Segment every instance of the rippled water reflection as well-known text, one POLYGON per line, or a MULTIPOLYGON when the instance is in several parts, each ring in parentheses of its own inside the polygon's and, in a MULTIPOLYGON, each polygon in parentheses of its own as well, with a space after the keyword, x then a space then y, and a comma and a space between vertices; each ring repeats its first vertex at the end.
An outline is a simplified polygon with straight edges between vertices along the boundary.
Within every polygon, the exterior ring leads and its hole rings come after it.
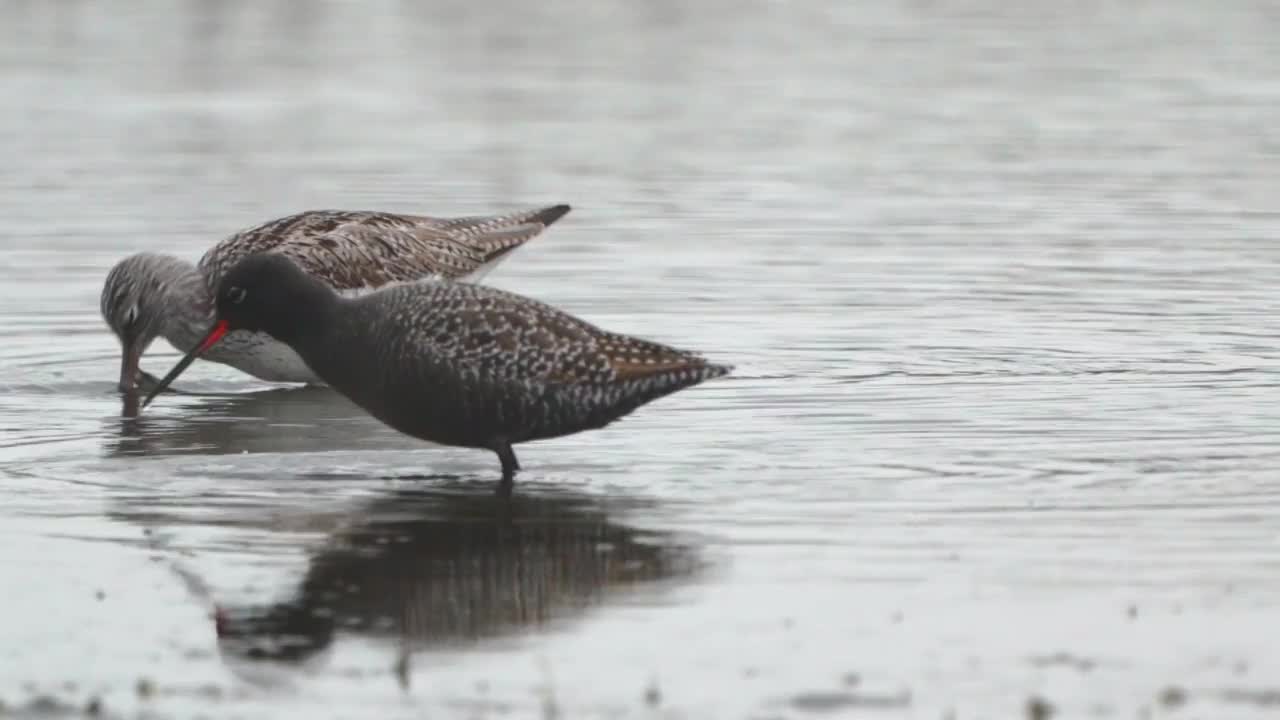
MULTIPOLYGON (((1211 717, 1269 716, 1280 684, 1280 657, 1267 630, 1280 612, 1278 351, 1280 19, 1270 3, 1063 6, 1049 3, 534 3, 36 3, 0 2, 0 327, 0 585, 11 589, 0 622, 0 702, 38 715, 98 702, 108 714, 186 717, 628 717, 745 718, 829 716, 1017 717, 1038 697, 1066 716, 1134 717, 1178 707, 1211 717), (96 313, 105 269, 137 248, 194 256, 229 231, 309 207, 343 207, 460 214, 567 201, 576 209, 488 278, 612 328, 698 349, 738 366, 734 376, 664 399, 608 430, 524 447, 516 506, 493 506, 491 455, 427 446, 389 432, 328 391, 272 389, 219 366, 193 366, 179 395, 123 421, 114 387, 117 347, 96 313)), ((142 363, 158 373, 176 358, 162 343, 142 363)))

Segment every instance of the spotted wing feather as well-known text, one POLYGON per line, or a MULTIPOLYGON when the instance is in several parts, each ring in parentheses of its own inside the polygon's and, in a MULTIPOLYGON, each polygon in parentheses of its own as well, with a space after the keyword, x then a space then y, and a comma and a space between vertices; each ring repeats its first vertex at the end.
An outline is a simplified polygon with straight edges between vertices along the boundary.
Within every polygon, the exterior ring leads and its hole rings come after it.
MULTIPOLYGON (((332 368, 333 385, 392 426, 410 434, 434 436, 458 445, 489 446, 496 436, 514 442, 550 437, 606 425, 655 399, 729 372, 731 367, 711 364, 701 356, 654 342, 608 332, 537 301, 489 287, 453 282, 431 282, 393 287, 349 303, 343 332, 366 336, 360 346, 375 348, 374 354, 358 364, 332 368), (397 398, 389 404, 380 399, 397 398)), ((325 343, 341 343, 355 338, 329 337, 325 343)))
POLYGON ((286 255, 309 273, 341 291, 357 291, 377 288, 391 282, 405 282, 427 277, 462 278, 483 269, 532 239, 570 210, 566 204, 516 212, 501 215, 446 218, 367 211, 315 210, 280 218, 235 234, 212 248, 198 264, 211 288, 239 260, 255 253, 274 252, 286 255))

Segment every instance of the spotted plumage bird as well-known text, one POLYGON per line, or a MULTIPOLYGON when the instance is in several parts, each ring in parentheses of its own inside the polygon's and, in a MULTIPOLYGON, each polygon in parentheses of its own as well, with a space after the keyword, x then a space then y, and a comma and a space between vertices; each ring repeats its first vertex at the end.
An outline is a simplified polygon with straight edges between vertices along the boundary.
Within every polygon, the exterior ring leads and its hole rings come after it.
POLYGON ((394 285, 357 297, 344 297, 285 257, 275 253, 244 258, 222 278, 216 298, 216 319, 209 332, 146 397, 144 407, 200 355, 216 347, 226 333, 247 330, 264 332, 293 349, 322 380, 384 423, 403 433, 439 444, 494 450, 503 467, 499 492, 509 494, 518 464, 512 445, 604 427, 656 399, 730 372, 731 366, 710 363, 699 355, 650 341, 606 331, 541 302, 520 295, 480 285, 443 280, 430 280, 394 285))
MULTIPOLYGON (((214 320, 213 295, 221 278, 237 261, 257 253, 275 253, 290 258, 307 273, 343 294, 362 294, 390 283, 437 277, 477 282, 512 252, 536 236, 571 210, 567 204, 497 215, 444 218, 370 211, 314 210, 276 219, 234 234, 215 245, 195 265, 174 256, 143 252, 124 258, 109 271, 100 299, 101 314, 121 343, 120 390, 131 391, 141 379, 155 384, 139 367, 141 356, 156 337, 163 337, 182 353, 193 348, 214 320)), ((291 348, 265 334, 236 331, 203 358, 222 363, 265 381, 323 384, 291 348)))

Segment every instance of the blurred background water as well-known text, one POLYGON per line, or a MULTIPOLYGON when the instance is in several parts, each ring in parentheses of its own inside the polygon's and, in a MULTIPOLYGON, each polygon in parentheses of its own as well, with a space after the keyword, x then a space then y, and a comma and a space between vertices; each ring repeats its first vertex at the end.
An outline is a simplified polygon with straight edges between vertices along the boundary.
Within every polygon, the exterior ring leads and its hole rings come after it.
MULTIPOLYGON (((1278 271, 1280 267, 1280 6, 1270 2, 1004 3, 987 0, 602 2, 56 2, 0 1, 0 647, 0 701, 10 714, 52 717, 91 709, 115 717, 808 718, 870 715, 931 718, 1082 717, 1270 717, 1280 705, 1280 655, 1269 632, 1280 616, 1278 271), (429 447, 384 428, 329 391, 272 389, 226 368, 201 363, 183 377, 184 388, 213 395, 166 398, 135 424, 120 420, 116 343, 97 314, 97 295, 110 264, 141 248, 195 257, 231 231, 307 208, 345 208, 462 215, 568 201, 575 210, 486 279, 615 329, 689 347, 738 366, 733 375, 661 401, 606 430, 524 447, 515 503, 494 504, 491 455, 429 447)), ((143 366, 161 373, 177 356, 159 341, 143 366)))

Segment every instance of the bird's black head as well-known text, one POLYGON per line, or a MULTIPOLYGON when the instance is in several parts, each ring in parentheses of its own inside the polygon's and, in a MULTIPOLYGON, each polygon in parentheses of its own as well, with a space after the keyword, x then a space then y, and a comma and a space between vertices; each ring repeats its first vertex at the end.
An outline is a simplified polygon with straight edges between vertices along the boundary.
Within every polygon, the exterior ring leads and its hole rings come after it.
POLYGON ((321 282, 308 275, 290 259, 280 254, 267 253, 249 256, 232 267, 219 282, 215 300, 217 320, 226 322, 228 331, 242 330, 262 331, 287 344, 296 338, 299 332, 308 327, 314 327, 316 314, 322 312, 335 297, 333 292, 321 282))

